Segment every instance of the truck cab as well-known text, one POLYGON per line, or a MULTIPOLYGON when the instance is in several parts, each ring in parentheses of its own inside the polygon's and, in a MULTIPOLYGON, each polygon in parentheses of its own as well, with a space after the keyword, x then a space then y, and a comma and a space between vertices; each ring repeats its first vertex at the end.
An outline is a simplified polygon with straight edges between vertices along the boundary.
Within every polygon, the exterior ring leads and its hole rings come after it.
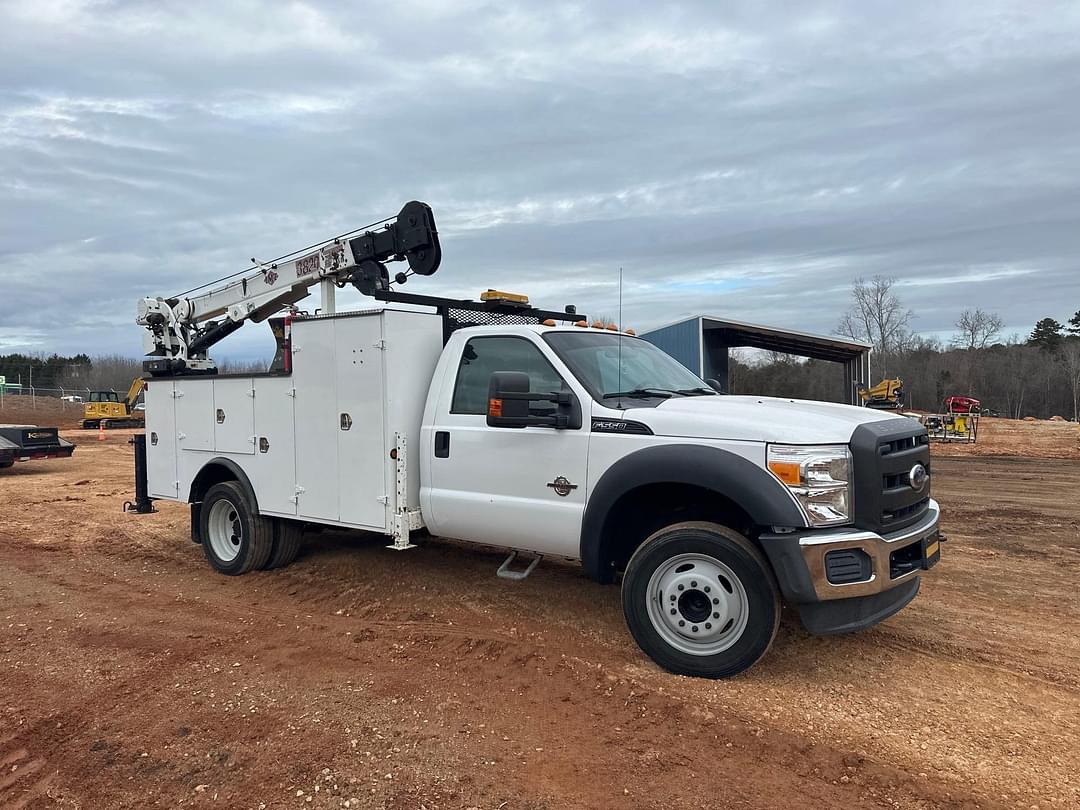
POLYGON ((914 420, 843 405, 749 396, 723 396, 653 345, 636 337, 592 328, 527 326, 466 328, 453 334, 437 366, 424 414, 421 501, 427 526, 434 534, 580 560, 588 574, 603 583, 622 578, 627 619, 638 642, 672 670, 714 675, 716 662, 753 635, 761 653, 771 642, 779 595, 790 604, 813 633, 838 633, 861 629, 892 615, 917 595, 920 573, 938 560, 938 506, 929 496, 929 453, 925 430, 914 420), (564 402, 530 401, 526 423, 506 428, 489 411, 500 371, 526 374, 530 393, 564 392, 564 402), (558 408, 568 416, 565 426, 554 427, 547 421, 558 408))

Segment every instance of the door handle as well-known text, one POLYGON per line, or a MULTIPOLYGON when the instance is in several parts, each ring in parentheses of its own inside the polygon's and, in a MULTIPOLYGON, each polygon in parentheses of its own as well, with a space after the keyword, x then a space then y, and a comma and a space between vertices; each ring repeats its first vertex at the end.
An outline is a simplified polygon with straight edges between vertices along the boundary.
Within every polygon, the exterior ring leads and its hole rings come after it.
POLYGON ((450 444, 450 435, 448 431, 436 431, 434 445, 434 456, 440 458, 446 458, 449 456, 450 444))

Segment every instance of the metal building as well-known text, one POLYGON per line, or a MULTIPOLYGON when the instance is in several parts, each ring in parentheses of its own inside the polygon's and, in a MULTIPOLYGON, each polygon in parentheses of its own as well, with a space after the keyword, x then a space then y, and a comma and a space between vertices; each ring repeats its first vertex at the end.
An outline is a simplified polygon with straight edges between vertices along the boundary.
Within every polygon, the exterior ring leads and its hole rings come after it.
POLYGON ((850 339, 826 336, 703 315, 699 315, 643 333, 642 337, 662 349, 704 379, 715 378, 729 391, 729 350, 738 346, 781 352, 797 356, 836 362, 843 370, 837 374, 838 400, 856 405, 862 404, 857 392, 857 384, 870 384, 870 344, 850 339))

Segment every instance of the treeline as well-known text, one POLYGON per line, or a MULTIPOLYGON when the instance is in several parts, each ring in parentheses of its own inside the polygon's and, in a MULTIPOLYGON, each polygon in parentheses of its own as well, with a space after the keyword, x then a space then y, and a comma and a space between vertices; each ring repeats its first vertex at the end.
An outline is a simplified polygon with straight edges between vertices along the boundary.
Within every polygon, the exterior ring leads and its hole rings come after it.
MULTIPOLYGON (((939 411, 946 396, 963 395, 979 399, 983 408, 1013 418, 1063 416, 1077 421, 1080 415, 1080 338, 1065 338, 1060 351, 1052 352, 1021 342, 997 343, 982 349, 967 350, 944 347, 931 341, 913 350, 893 355, 889 375, 903 379, 906 406, 916 410, 939 411)), ((731 392, 832 401, 845 401, 841 365, 813 360, 801 362, 796 358, 771 355, 757 362, 733 360, 730 364, 731 392)), ((871 386, 882 377, 876 370, 871 386)))
POLYGON ((844 381, 838 364, 771 354, 752 362, 744 358, 730 363, 732 392, 846 402, 846 383, 872 385, 884 378, 902 378, 907 408, 929 411, 941 410, 943 399, 954 394, 978 398, 983 408, 1012 418, 1061 416, 1080 422, 1080 310, 1064 324, 1051 316, 1040 320, 1026 339, 1017 335, 1002 341, 999 335, 1003 321, 999 315, 977 309, 961 312, 956 322, 954 335, 948 344, 918 335, 908 327, 914 313, 905 309, 893 291, 891 279, 876 278, 868 282, 859 279, 852 289, 852 307, 837 327, 842 334, 871 343, 873 380, 844 381))
MULTIPOLYGON (((31 380, 34 388, 70 391, 75 394, 89 390, 114 390, 122 394, 126 392, 135 378, 142 376, 142 360, 119 355, 99 355, 91 357, 83 354, 67 357, 56 355, 45 356, 10 354, 0 356, 0 376, 6 376, 8 385, 21 382, 24 387, 29 388, 31 380)), ((221 373, 248 373, 265 371, 268 364, 264 361, 218 361, 221 373)))
POLYGON ((91 364, 91 358, 83 353, 69 357, 55 355, 31 355, 15 353, 0 356, 0 375, 6 378, 7 384, 20 384, 28 387, 32 384, 36 387, 59 387, 59 381, 71 372, 89 368, 91 364))

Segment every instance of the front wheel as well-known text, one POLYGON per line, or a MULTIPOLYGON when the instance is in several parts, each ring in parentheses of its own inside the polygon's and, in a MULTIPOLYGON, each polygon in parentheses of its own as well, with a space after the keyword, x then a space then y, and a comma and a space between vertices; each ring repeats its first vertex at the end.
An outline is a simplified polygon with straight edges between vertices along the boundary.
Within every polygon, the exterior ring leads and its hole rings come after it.
POLYGON ((622 583, 623 606, 629 629, 640 647, 659 665, 676 674, 713 678, 730 677, 748 669, 766 653, 776 635, 780 614, 780 596, 770 567, 760 552, 743 535, 719 524, 693 522, 671 525, 653 534, 638 548, 628 564, 622 583))

